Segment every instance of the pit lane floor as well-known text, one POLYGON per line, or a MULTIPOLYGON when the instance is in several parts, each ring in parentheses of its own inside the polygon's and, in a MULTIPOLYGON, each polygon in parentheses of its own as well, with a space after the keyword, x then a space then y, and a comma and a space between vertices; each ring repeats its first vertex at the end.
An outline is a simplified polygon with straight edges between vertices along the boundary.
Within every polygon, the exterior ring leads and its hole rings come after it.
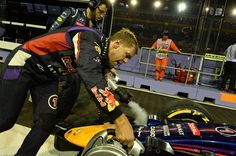
MULTIPOLYGON (((27 133, 29 132, 30 128, 18 124, 14 124, 16 125, 10 130, 2 133, 0 133, 0 156, 12 156, 16 153, 22 142, 27 133)), ((37 155, 38 156, 76 156, 78 152, 71 151, 67 152, 64 152, 56 150, 53 145, 53 141, 54 137, 51 135, 43 145, 40 149, 37 155)))
MULTIPOLYGON (((12 156, 16 152, 28 131, 32 124, 32 103, 27 100, 23 108, 15 126, 10 130, 0 134, 0 156, 12 156)), ((90 97, 85 90, 84 85, 81 88, 81 93, 73 109, 71 115, 67 119, 67 121, 72 123, 76 126, 82 126, 89 125, 97 123, 98 116, 97 113, 97 109, 94 103, 90 97)), ((179 99, 180 100, 184 98, 175 96, 171 96, 160 94, 143 89, 135 89, 127 88, 133 94, 134 100, 140 104, 148 113, 156 114, 158 115, 162 110, 163 105, 173 100, 179 99)), ((236 110, 223 107, 218 107, 213 104, 201 102, 200 104, 210 112, 214 117, 214 121, 218 123, 225 123, 236 124, 236 110)), ((50 136, 47 141, 40 150, 37 156, 72 156, 77 154, 71 152, 60 152, 54 149, 53 144, 53 136, 50 136)), ((129 108, 126 105, 122 104, 122 109, 126 114, 130 114, 129 108)), ((120 86, 126 88, 126 86, 120 86)))

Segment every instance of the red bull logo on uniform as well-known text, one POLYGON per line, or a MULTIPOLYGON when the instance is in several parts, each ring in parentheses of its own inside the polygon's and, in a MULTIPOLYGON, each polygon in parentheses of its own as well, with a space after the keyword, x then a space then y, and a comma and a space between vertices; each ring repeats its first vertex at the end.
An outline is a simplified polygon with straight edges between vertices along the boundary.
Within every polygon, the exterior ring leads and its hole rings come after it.
POLYGON ((72 65, 72 61, 70 57, 68 56, 64 56, 66 57, 62 57, 61 59, 67 69, 69 73, 75 73, 76 71, 76 70, 72 65))
POLYGON ((103 107, 107 106, 107 110, 110 112, 114 110, 116 107, 117 106, 119 105, 119 102, 115 100, 114 95, 108 90, 110 89, 106 87, 105 90, 101 89, 98 89, 96 86, 91 89, 91 90, 99 102, 101 106, 102 107, 103 107))

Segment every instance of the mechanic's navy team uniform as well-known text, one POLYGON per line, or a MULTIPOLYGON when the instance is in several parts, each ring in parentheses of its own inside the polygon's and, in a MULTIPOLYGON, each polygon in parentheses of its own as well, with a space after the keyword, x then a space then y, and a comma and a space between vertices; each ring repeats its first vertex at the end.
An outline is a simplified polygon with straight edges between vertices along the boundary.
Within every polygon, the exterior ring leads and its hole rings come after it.
POLYGON ((95 30, 87 27, 73 26, 73 27, 61 29, 33 39, 18 47, 10 53, 6 60, 1 74, 0 85, 0 132, 10 129, 16 121, 26 98, 28 90, 31 91, 33 103, 33 113, 34 125, 24 141, 17 154, 18 155, 28 156, 35 155, 41 146, 52 131, 57 120, 57 115, 61 115, 63 107, 61 111, 57 110, 57 103, 60 80, 61 75, 73 74, 78 72, 78 78, 82 81, 89 92, 95 100, 97 105, 113 119, 115 119, 122 114, 122 113, 118 107, 119 103, 115 99, 112 93, 108 90, 106 81, 103 72, 105 68, 109 68, 109 62, 107 52, 108 40, 103 40, 101 35, 95 30))
MULTIPOLYGON (((50 32, 59 28, 76 25, 83 26, 89 26, 89 21, 86 16, 86 10, 82 11, 81 10, 77 8, 77 9, 70 7, 64 11, 57 19, 52 25, 49 30, 49 32, 50 32)), ((97 26, 96 22, 93 22, 95 28, 97 26)))
MULTIPOLYGON (((60 104, 58 110, 61 110, 63 107, 63 115, 62 115, 58 118, 58 122, 59 124, 62 122, 62 124, 65 124, 61 121, 65 121, 64 120, 69 114, 73 106, 74 105, 79 94, 79 90, 80 82, 77 74, 74 74, 70 75, 65 76, 67 77, 62 77, 61 80, 64 84, 63 87, 60 88, 64 89, 60 92, 59 100, 58 98, 60 104)), ((63 27, 76 25, 85 26, 89 26, 89 21, 86 17, 86 11, 81 11, 81 10, 70 7, 63 12, 52 25, 50 29, 49 28, 49 32, 55 31, 55 30, 63 27)))
MULTIPOLYGON (((89 21, 86 14, 86 9, 82 11, 82 10, 78 8, 76 9, 72 7, 69 7, 62 13, 52 25, 49 29, 49 33, 50 32, 59 28, 76 25, 83 26, 88 26, 89 28, 89 21)), ((95 11, 95 9, 99 7, 99 5, 103 4, 105 0, 90 0, 88 3, 88 7, 89 7, 91 11, 95 11)), ((97 22, 93 20, 91 20, 92 23, 94 28, 97 28, 97 22)), ((108 5, 107 3, 106 5, 108 5)))
MULTIPOLYGON (((75 85, 80 85, 80 82, 77 81, 79 80, 77 74, 72 74, 74 75, 69 75, 66 77, 64 77, 64 84, 62 92, 61 91, 59 101, 60 105, 58 109, 62 109, 60 108, 63 107, 64 116, 61 115, 59 120, 58 118, 58 126, 63 127, 65 123, 63 122, 65 118, 69 115, 71 109, 75 103, 79 94, 79 90, 75 88, 79 88, 75 85)), ((76 25, 89 27, 90 25, 90 21, 87 17, 86 12, 86 10, 82 10, 78 8, 77 9, 70 7, 69 7, 62 13, 52 25, 49 30, 49 32, 51 32, 55 30, 63 27, 76 25)), ((88 4, 88 8, 89 7, 91 11, 96 11, 94 10, 100 6, 98 5, 104 4, 105 0, 90 0, 88 4)), ((99 110, 98 113, 100 122, 110 121, 110 119, 106 117, 106 115, 99 110)), ((92 24, 92 27, 97 29, 98 24, 97 21, 91 20, 92 24)), ((107 2, 105 6, 108 6, 107 2)))

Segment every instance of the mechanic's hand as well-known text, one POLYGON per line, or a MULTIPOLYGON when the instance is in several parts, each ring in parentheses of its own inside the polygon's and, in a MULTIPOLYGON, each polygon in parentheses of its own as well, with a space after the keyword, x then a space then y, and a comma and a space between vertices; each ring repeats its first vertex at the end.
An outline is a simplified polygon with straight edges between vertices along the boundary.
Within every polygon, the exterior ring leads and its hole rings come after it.
POLYGON ((131 94, 125 89, 118 87, 115 91, 115 95, 116 93, 119 97, 119 101, 125 103, 129 103, 130 99, 131 101, 132 95, 133 94, 131 94))
POLYGON ((116 128, 115 124, 111 124, 110 122, 106 122, 102 125, 104 125, 106 129, 115 129, 116 128))
POLYGON ((118 73, 117 73, 115 68, 111 68, 109 72, 105 74, 105 80, 107 80, 109 76, 116 78, 114 77, 118 76, 118 73))
POLYGON ((118 74, 115 68, 111 68, 110 70, 111 74, 115 77, 116 76, 118 76, 118 74))
POLYGON ((114 122, 116 126, 115 132, 116 136, 116 139, 122 143, 122 144, 127 146, 128 148, 132 148, 134 143, 134 134, 133 129, 130 123, 127 118, 123 113, 122 115, 117 118, 114 122))

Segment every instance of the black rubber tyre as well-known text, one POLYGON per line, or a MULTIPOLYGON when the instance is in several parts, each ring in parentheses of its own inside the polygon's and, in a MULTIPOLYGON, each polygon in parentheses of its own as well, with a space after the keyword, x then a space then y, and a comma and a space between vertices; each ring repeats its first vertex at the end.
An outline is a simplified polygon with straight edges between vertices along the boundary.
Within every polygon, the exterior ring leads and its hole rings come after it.
POLYGON ((205 123, 210 123, 214 122, 214 120, 212 116, 204 107, 197 103, 189 100, 175 100, 168 103, 167 103, 163 109, 163 110, 160 115, 162 120, 168 123, 185 122, 205 123))

